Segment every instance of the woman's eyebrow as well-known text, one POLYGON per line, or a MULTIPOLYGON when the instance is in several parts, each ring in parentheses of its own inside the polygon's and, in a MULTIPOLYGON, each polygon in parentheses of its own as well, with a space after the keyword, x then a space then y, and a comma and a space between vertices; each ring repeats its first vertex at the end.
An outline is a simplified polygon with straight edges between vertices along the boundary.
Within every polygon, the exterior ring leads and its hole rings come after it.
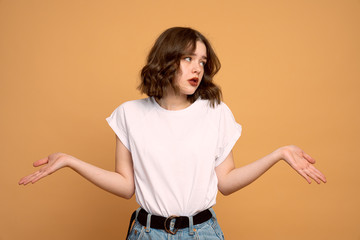
MULTIPOLYGON (((207 56, 204 55, 199 58, 206 60, 207 60, 207 56)), ((189 56, 198 56, 194 53, 190 54, 187 55, 189 56)))

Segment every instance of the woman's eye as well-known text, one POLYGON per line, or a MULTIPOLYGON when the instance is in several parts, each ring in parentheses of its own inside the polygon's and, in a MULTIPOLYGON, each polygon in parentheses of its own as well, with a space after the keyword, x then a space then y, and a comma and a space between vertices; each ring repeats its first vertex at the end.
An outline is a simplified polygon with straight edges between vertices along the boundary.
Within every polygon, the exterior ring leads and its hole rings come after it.
POLYGON ((185 57, 184 60, 190 62, 191 61, 191 57, 185 57))
POLYGON ((200 62, 200 65, 204 67, 206 64, 206 62, 200 62))

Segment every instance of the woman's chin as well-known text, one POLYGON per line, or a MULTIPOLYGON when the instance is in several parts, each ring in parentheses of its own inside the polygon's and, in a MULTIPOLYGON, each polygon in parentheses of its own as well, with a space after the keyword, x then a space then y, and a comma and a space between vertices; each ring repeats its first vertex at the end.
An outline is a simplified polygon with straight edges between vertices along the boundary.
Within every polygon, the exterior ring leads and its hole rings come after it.
POLYGON ((183 93, 186 95, 190 96, 194 94, 196 92, 197 88, 193 88, 195 89, 190 89, 183 93))

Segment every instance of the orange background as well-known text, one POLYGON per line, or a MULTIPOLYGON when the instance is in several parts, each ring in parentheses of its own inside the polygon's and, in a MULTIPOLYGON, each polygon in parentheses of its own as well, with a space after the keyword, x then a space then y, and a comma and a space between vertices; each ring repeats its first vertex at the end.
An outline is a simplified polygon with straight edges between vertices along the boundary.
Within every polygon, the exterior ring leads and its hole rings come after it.
POLYGON ((329 179, 326 185, 309 184, 282 161, 253 184, 228 197, 219 196, 215 209, 226 238, 247 240, 296 239, 360 239, 359 149, 360 121, 359 107, 360 99, 360 0, 250 1, 217 1, 213 0, 183 1, 98 1, 0 0, 0 101, 1 113, 0 190, 0 240, 35 240, 124 239, 131 213, 137 206, 135 199, 124 200, 95 187, 69 169, 64 169, 36 184, 24 187, 16 185, 19 179, 33 171, 32 162, 53 152, 62 151, 105 169, 114 169, 115 136, 104 119, 122 102, 142 97, 135 88, 139 82, 139 72, 150 48, 159 34, 170 26, 189 26, 197 29, 210 39, 222 63, 222 68, 216 78, 224 93, 224 100, 232 110, 236 119, 243 127, 243 133, 234 149, 236 165, 241 166, 251 162, 284 145, 297 144, 319 161, 316 165, 329 179))

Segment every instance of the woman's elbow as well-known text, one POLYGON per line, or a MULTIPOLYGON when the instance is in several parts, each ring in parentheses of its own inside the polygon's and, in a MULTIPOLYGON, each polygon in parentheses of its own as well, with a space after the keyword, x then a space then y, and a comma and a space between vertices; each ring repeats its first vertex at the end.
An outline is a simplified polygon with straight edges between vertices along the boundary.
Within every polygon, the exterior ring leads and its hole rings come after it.
POLYGON ((118 196, 125 199, 131 199, 135 193, 135 186, 134 182, 130 180, 131 181, 126 181, 126 184, 119 188, 119 186, 115 193, 118 196))
POLYGON ((131 183, 126 190, 124 195, 123 198, 127 199, 131 199, 135 193, 135 187, 134 183, 131 183))
POLYGON ((228 187, 224 186, 223 186, 220 184, 218 184, 218 189, 219 191, 222 195, 227 196, 233 193, 233 191, 231 191, 228 187))
POLYGON ((136 191, 132 191, 132 192, 127 193, 121 196, 123 198, 128 200, 132 198, 135 192, 136 191))
POLYGON ((233 193, 229 191, 227 191, 219 190, 222 195, 224 196, 228 196, 233 193))

